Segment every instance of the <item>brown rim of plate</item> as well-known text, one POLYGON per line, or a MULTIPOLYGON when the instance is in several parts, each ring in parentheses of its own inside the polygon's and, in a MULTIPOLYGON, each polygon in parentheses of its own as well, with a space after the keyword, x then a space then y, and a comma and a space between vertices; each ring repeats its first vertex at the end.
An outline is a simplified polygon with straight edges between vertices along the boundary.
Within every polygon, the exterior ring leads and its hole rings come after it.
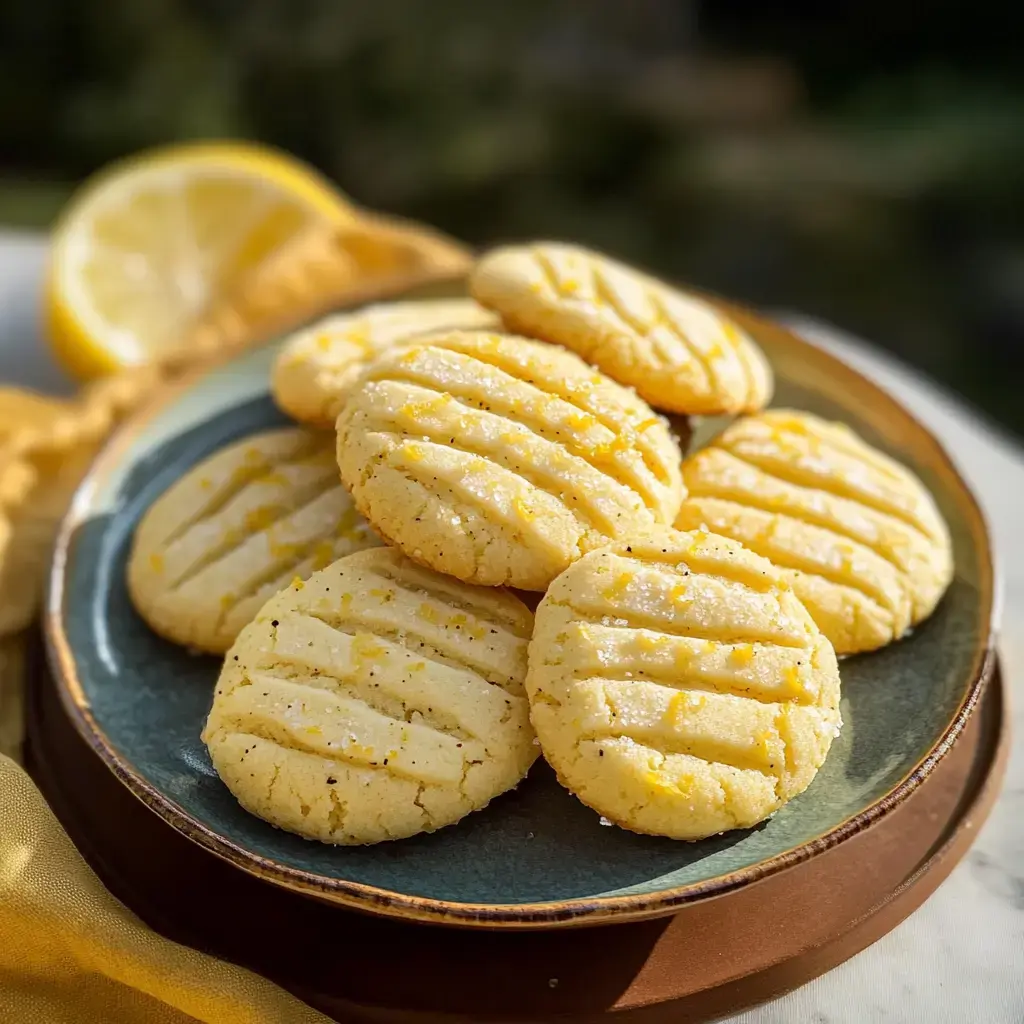
POLYGON ((836 357, 780 326, 730 304, 714 300, 758 341, 766 340, 768 350, 786 348, 799 351, 806 362, 826 367, 830 376, 846 378, 848 394, 859 391, 869 396, 862 406, 884 419, 890 428, 898 420, 897 436, 915 435, 932 465, 940 468, 960 493, 966 517, 981 556, 979 597, 983 619, 989 623, 988 636, 975 652, 966 694, 940 737, 906 776, 868 807, 815 838, 768 859, 715 878, 653 893, 516 904, 470 904, 409 895, 362 883, 326 877, 278 863, 239 846, 196 819, 146 780, 119 754, 94 717, 75 670, 74 657, 63 628, 65 566, 73 556, 73 538, 97 481, 118 462, 138 434, 170 401, 216 366, 231 360, 232 355, 207 361, 175 382, 162 386, 149 401, 120 427, 95 460, 62 521, 55 546, 44 618, 47 650, 61 700, 76 728, 104 763, 137 798, 176 829, 207 850, 251 874, 294 891, 360 910, 413 921, 469 927, 534 929, 615 923, 665 915, 687 904, 725 894, 795 866, 861 832, 892 811, 924 781, 960 735, 993 671, 995 655, 995 572, 990 535, 984 513, 944 447, 896 398, 836 357))

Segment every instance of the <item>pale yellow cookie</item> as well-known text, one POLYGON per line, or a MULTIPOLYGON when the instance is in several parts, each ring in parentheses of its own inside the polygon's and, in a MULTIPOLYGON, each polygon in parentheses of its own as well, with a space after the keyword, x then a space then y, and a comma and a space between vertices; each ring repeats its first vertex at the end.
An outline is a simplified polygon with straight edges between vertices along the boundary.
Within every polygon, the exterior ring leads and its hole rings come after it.
POLYGON ((685 461, 684 475, 690 494, 676 521, 679 528, 705 527, 734 538, 774 562, 841 655, 870 650, 891 642, 931 614, 952 578, 953 566, 949 531, 924 485, 908 469, 864 443, 849 428, 800 412, 774 410, 733 424, 708 447, 685 461))
POLYGON ((755 411, 766 405, 772 393, 772 373, 757 345, 734 323, 707 303, 607 257, 572 245, 540 243, 529 246, 510 246, 488 253, 474 266, 469 282, 471 294, 482 304, 498 312, 509 329, 568 347, 621 383, 635 388, 638 394, 657 408, 680 413, 710 415, 755 411))
POLYGON ((332 427, 349 388, 369 361, 399 341, 412 335, 447 327, 458 328, 489 327, 498 325, 496 316, 469 299, 448 299, 399 302, 370 306, 358 312, 329 317, 295 335, 284 345, 272 369, 271 382, 273 397, 280 408, 298 421, 319 427, 332 427))
POLYGON ((693 841, 730 829, 751 827, 809 786, 840 728, 840 682, 835 653, 793 592, 781 582, 770 563, 729 540, 705 533, 682 533, 665 528, 584 556, 555 581, 537 609, 526 683, 532 718, 544 753, 563 785, 605 818, 634 831, 693 841))
POLYGON ((472 587, 417 566, 392 549, 380 548, 350 555, 272 598, 240 635, 226 659, 203 736, 217 772, 245 809, 277 826, 326 843, 354 845, 401 838, 454 823, 520 782, 537 756, 523 685, 533 614, 507 591, 472 587))
POLYGON ((338 479, 332 435, 291 428, 257 434, 228 446, 194 467, 154 502, 137 525, 128 571, 128 586, 135 608, 153 629, 172 641, 214 653, 223 653, 269 597, 298 577, 302 579, 346 554, 381 543, 358 514, 338 479))
POLYGON ((470 582, 543 591, 554 577, 583 552, 655 522, 671 523, 681 502, 679 452, 664 421, 632 393, 612 382, 563 349, 510 336, 476 332, 451 332, 430 337, 379 358, 354 387, 338 419, 338 462, 358 508, 382 535, 417 561, 470 582))

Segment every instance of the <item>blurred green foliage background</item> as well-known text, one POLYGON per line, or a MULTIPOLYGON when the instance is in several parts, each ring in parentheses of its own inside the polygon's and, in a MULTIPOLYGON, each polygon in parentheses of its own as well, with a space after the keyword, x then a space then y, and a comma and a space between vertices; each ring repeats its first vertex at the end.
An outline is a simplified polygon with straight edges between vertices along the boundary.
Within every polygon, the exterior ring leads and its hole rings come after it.
POLYGON ((1024 432, 1024 163, 1024 11, 1001 0, 919 4, 904 0, 866 0, 853 4, 690 2, 662 0, 158 0, 0 0, 0 225, 45 226, 78 180, 109 160, 145 146, 190 138, 240 136, 276 143, 310 160, 363 204, 428 220, 474 243, 531 237, 563 237, 587 242, 686 281, 758 304, 820 315, 886 346, 954 386, 1013 428, 1024 432))

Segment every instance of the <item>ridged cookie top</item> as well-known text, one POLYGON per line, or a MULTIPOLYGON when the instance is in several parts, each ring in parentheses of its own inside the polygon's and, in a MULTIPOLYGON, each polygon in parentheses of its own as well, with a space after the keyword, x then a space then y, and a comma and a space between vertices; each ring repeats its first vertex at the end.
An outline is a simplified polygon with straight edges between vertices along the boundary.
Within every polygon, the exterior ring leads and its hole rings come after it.
POLYGON ((621 383, 634 387, 639 395, 658 408, 681 413, 709 415, 755 411, 766 405, 772 391, 772 375, 761 351, 739 327, 708 304, 607 257, 572 245, 540 243, 529 246, 510 246, 488 253, 477 263, 470 276, 470 293, 482 304, 498 312, 509 329, 566 346, 621 383))
POLYGON ((137 526, 128 573, 129 590, 137 610, 155 630, 173 641, 217 653, 225 652, 239 632, 270 596, 297 577, 303 578, 348 553, 381 543, 356 510, 338 478, 332 435, 290 428, 257 434, 222 449, 190 470, 153 503, 137 526))
POLYGON ((676 521, 680 528, 706 527, 736 539, 771 560, 782 571, 840 654, 875 649, 897 638, 932 612, 952 577, 951 544, 947 528, 924 485, 909 470, 866 444, 849 429, 802 412, 775 410, 733 424, 711 446, 685 461, 684 474, 690 494, 676 521))
POLYGON ((770 563, 729 540, 714 535, 663 530, 585 556, 560 576, 538 606, 527 679, 532 718, 545 755, 566 787, 608 819, 635 831, 692 839, 755 824, 809 785, 839 729, 839 678, 835 654, 792 591, 782 584, 770 563))
POLYGON ((398 302, 371 306, 357 312, 329 317, 293 336, 279 353, 271 374, 271 386, 274 399, 282 410, 301 422, 320 427, 333 427, 338 412, 350 387, 367 363, 383 351, 409 336, 446 327, 491 327, 497 324, 496 316, 469 299, 451 299, 398 302))
POLYGON ((360 510, 384 536, 417 561, 470 582, 541 590, 580 553, 645 525, 671 522, 681 501, 680 456, 664 421, 634 394, 608 380, 563 349, 514 337, 477 332, 452 332, 427 338, 379 358, 354 388, 338 420, 338 459, 342 476, 360 510))
POLYGON ((271 599, 241 635, 226 659, 204 735, 219 774, 247 809, 284 828, 330 843, 365 843, 401 837, 450 824, 516 784, 537 756, 523 686, 532 616, 524 604, 506 591, 472 587, 417 566, 392 549, 381 548, 349 556, 271 599))

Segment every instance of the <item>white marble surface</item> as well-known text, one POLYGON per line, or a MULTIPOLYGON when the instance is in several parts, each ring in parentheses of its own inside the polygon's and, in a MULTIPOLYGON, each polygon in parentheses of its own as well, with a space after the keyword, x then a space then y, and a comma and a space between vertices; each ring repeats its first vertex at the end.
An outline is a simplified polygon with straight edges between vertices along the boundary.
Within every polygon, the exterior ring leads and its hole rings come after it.
MULTIPOLYGON (((1024 1020, 1024 533, 1024 451, 944 392, 877 351, 832 329, 797 320, 802 333, 837 353, 899 396, 940 437, 980 496, 994 530, 1004 584, 1001 650, 1010 687, 1016 739, 1003 794, 968 857, 925 905, 889 935, 839 968, 781 999, 732 1019, 738 1024, 925 1024, 1022 1024, 1024 1020)), ((41 342, 38 318, 44 243, 36 236, 0 234, 0 381, 18 381, 44 390, 67 391, 69 383, 52 364, 41 342)))

